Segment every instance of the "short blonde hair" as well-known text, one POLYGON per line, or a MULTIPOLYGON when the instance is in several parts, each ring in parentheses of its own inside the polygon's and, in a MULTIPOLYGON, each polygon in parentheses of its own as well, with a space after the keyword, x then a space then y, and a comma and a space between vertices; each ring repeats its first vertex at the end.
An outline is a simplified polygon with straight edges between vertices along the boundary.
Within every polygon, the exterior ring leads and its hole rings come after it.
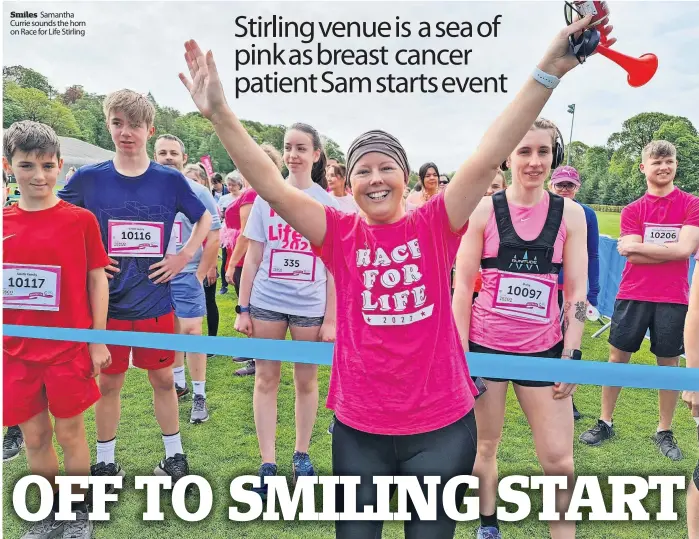
POLYGON ((108 122, 112 112, 123 112, 129 121, 135 124, 144 124, 149 128, 154 124, 155 110, 154 105, 149 101, 147 97, 134 91, 127 89, 122 89, 108 95, 105 99, 103 105, 103 112, 108 122))
POLYGON ((263 151, 267 154, 281 172, 283 165, 283 161, 282 156, 278 150, 270 144, 266 143, 260 146, 263 151))
POLYGON ((185 175, 189 172, 192 171, 196 174, 199 179, 200 183, 204 182, 203 183, 207 188, 211 189, 211 185, 209 180, 208 175, 203 165, 199 163, 192 163, 185 165, 183 172, 185 175))
POLYGON ((545 130, 549 130, 551 134, 552 140, 552 147, 555 145, 557 132, 558 131, 557 127, 555 123, 545 118, 539 117, 535 121, 530 130, 535 130, 540 129, 545 130))
POLYGON ((642 162, 649 158, 672 157, 676 157, 676 147, 670 142, 663 140, 652 141, 645 146, 642 152, 642 162))

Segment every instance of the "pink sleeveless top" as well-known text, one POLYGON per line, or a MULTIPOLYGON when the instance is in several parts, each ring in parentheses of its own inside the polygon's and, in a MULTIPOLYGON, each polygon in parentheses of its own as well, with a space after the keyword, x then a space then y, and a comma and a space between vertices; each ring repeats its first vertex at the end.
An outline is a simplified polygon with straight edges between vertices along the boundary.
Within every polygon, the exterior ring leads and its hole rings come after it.
MULTIPOLYGON (((548 350, 561 341, 560 313, 557 297, 558 274, 537 275, 509 273, 494 269, 482 269, 482 288, 472 308, 469 340, 481 346, 507 352, 529 354, 548 350), (548 295, 548 301, 543 301, 548 295), (535 301, 528 301, 530 297, 535 301)), ((509 208, 514 228, 518 236, 525 241, 535 240, 542 231, 548 212, 550 197, 546 194, 538 204, 532 207, 517 206, 510 202, 509 208)), ((483 258, 497 257, 500 240, 493 210, 488 220, 484 232, 483 258)), ((554 246, 553 263, 561 263, 566 235, 566 221, 562 220, 554 246)))

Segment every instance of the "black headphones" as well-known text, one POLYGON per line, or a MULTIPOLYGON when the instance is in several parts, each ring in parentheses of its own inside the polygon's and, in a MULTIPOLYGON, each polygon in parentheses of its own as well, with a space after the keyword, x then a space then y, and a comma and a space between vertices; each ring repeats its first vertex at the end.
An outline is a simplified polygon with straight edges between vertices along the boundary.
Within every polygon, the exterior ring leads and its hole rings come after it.
MULTIPOLYGON (((560 166, 564 159, 565 147, 563 137, 558 127, 555 126, 556 135, 556 139, 553 146, 553 155, 552 170, 554 170, 560 166)), ((507 162, 504 160, 501 166, 501 170, 504 171, 508 169, 507 162)))
MULTIPOLYGON (((581 64, 585 62, 587 57, 593 53, 599 44, 601 36, 599 31, 594 29, 585 29, 577 39, 573 35, 569 36, 570 49, 570 53, 575 56, 581 64)), ((577 13, 580 18, 584 18, 584 13, 575 8, 570 2, 565 1, 564 12, 567 26, 573 24, 573 12, 577 13)))

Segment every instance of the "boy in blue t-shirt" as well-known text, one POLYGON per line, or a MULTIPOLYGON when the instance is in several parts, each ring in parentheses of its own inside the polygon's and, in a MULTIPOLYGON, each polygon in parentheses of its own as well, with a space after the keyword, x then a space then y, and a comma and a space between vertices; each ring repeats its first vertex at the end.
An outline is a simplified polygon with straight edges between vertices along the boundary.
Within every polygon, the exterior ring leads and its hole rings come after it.
MULTIPOLYGON (((89 210, 96 216, 101 228, 101 236, 111 262, 107 269, 110 279, 110 291, 107 330, 161 333, 174 333, 174 317, 170 294, 170 282, 194 256, 208 233, 212 219, 181 173, 149 160, 146 148, 147 141, 154 133, 155 109, 145 96, 129 90, 120 90, 106 97, 103 110, 117 153, 113 160, 80 168, 58 194, 60 198, 89 210), (177 212, 183 213, 194 225, 190 239, 176 255, 164 257, 177 212)), ((120 415, 120 395, 131 354, 134 366, 146 370, 154 392, 155 415, 160 426, 165 447, 165 457, 154 470, 157 475, 170 475, 175 481, 190 472, 180 439, 178 405, 172 369, 174 351, 109 345, 113 364, 101 372, 99 383, 102 396, 95 406, 97 430, 97 461, 91 468, 92 475, 125 475, 124 471, 115 461, 116 433, 120 415)))

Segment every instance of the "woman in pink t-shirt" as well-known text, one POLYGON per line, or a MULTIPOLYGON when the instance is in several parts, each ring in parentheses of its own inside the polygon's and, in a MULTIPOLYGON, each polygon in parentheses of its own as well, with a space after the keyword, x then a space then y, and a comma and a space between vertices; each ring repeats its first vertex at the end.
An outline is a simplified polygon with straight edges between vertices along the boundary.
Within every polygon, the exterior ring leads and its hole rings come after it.
MULTIPOLYGON (((586 221, 582 206, 544 190, 544 184, 553 166, 558 166, 563 156, 563 140, 553 122, 539 118, 507 159, 506 164, 512 171, 512 186, 484 198, 473 213, 457 257, 456 286, 453 305, 454 314, 464 348, 473 352, 578 359, 586 314, 587 272, 586 221), (562 263, 565 267, 563 336, 561 326, 556 283, 562 263), (482 266, 482 288, 476 300, 472 304, 473 282, 482 266)), ((532 429, 537 454, 546 475, 563 475, 573 480, 573 442, 572 385, 543 381, 518 379, 512 381, 519 401, 532 429)), ((504 420, 508 379, 486 379, 487 391, 475 405, 478 431, 478 450, 474 473, 480 480, 480 502, 481 524, 478 537, 500 538, 495 511, 498 474, 496 457, 504 420)), ((551 533, 554 538, 575 537, 575 522, 551 522, 551 533)), ((559 496, 561 503, 568 503, 571 490, 559 496)))
MULTIPOLYGON (((335 345, 327 406, 335 411, 336 423, 333 434, 333 474, 359 476, 356 501, 359 512, 378 501, 372 476, 416 476, 421 483, 425 476, 438 476, 437 495, 440 501, 450 478, 470 474, 475 457, 476 434, 473 407, 478 390, 471 378, 451 309, 450 271, 469 219, 497 169, 526 134, 551 95, 558 79, 580 63, 569 51, 569 35, 583 29, 592 19, 588 16, 558 33, 538 67, 511 103, 488 129, 474 154, 459 169, 447 188, 421 207, 407 214, 402 203, 410 171, 405 152, 397 139, 382 131, 370 131, 355 139, 347 153, 347 173, 355 200, 365 216, 346 214, 324 205, 285 183, 228 106, 211 52, 205 56, 194 41, 186 42, 186 59, 193 81, 179 75, 201 113, 210 119, 224 147, 263 200, 309 241, 335 278, 338 304, 335 345)), ((436 520, 422 520, 416 515, 404 524, 407 537, 453 538, 456 524, 448 515, 461 504, 467 485, 457 486, 438 508, 436 520)), ((382 521, 336 521, 336 537, 381 537, 382 521)), ((339 508, 344 508, 342 493, 338 493, 339 508)))

